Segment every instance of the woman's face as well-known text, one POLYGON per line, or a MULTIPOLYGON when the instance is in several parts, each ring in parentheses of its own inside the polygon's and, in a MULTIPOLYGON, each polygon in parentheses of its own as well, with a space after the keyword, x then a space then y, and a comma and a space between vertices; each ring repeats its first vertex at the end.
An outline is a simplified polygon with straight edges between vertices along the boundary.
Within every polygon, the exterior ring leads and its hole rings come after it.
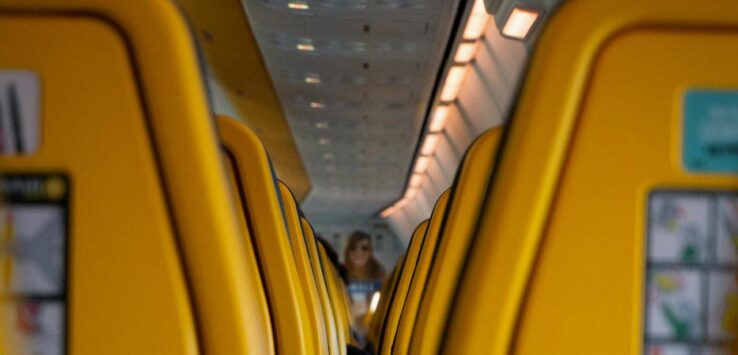
POLYGON ((366 265, 369 261, 371 257, 371 246, 369 240, 358 240, 349 251, 349 256, 353 264, 357 266, 362 266, 366 265))

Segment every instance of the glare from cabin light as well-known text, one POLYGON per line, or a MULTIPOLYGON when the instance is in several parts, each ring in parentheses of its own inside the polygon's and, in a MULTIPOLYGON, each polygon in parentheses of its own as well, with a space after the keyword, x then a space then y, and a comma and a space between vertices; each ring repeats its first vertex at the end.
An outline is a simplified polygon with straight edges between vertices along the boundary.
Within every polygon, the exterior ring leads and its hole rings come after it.
POLYGON ((449 109, 449 105, 438 105, 433 112, 433 113, 429 127, 430 132, 434 133, 442 131, 445 127, 449 109))
POLYGON ((446 78, 441 95, 440 100, 445 102, 449 102, 454 101, 457 97, 463 82, 468 67, 464 66, 453 66, 449 71, 446 78))
POLYGON ((289 2, 288 4, 288 8, 293 9, 301 10, 305 10, 309 9, 309 5, 307 3, 299 2, 289 2))
POLYGON ((410 201, 406 199, 403 199, 399 201, 393 206, 396 209, 398 209, 403 207, 410 201))
POLYGON ((427 156, 419 156, 415 164, 414 171, 416 173, 424 173, 427 169, 431 158, 427 156))
POLYGON ((333 153, 324 153, 323 155, 323 159, 327 160, 331 160, 335 158, 334 157, 333 153))
POLYGON ((467 63, 474 59, 477 50, 478 42, 463 42, 458 46, 454 59, 455 63, 467 63))
POLYGON ((313 101, 311 102, 310 103, 310 107, 313 108, 323 108, 325 107, 324 103, 323 103, 319 101, 313 101))
POLYGON ((409 186, 412 187, 417 187, 421 184, 423 179, 423 175, 418 173, 414 173, 411 177, 409 182, 409 186))
POLYGON ((376 291, 372 296, 370 303, 370 312, 373 314, 375 312, 379 302, 380 298, 380 292, 378 291, 376 291))
POLYGON ((466 24, 463 35, 463 40, 475 40, 481 37, 486 29, 489 22, 490 16, 485 9, 484 0, 475 0, 474 4, 466 24))
POLYGON ((395 206, 392 206, 382 211, 380 216, 383 218, 386 218, 393 214, 395 212, 396 208, 395 206))
POLYGON ((330 144, 330 140, 327 138, 319 138, 318 141, 319 145, 326 145, 330 144))
POLYGON ((328 127, 328 123, 324 121, 320 121, 315 123, 315 127, 320 129, 324 129, 328 127))
POLYGON ((321 80, 319 75, 315 74, 310 74, 306 76, 305 76, 304 80, 306 83, 313 84, 317 84, 321 83, 321 80))
POLYGON ((502 31, 503 35, 522 40, 526 38, 529 32, 540 16, 539 12, 531 10, 527 10, 515 7, 512 11, 502 31))
POLYGON ((296 48, 301 51, 314 51, 315 49, 314 45, 310 43, 300 43, 296 45, 296 48))
POLYGON ((421 155, 427 156, 432 155, 435 151, 438 145, 440 138, 440 134, 428 134, 425 138, 423 145, 421 149, 421 155))
POLYGON ((409 187, 405 193, 404 198, 406 200, 412 200, 416 194, 417 193, 417 189, 413 187, 409 187))

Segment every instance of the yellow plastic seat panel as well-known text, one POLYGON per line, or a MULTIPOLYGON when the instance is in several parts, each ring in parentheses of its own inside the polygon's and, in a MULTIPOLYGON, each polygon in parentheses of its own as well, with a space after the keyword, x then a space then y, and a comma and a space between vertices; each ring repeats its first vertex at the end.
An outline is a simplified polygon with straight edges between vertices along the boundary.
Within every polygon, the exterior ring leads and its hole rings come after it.
POLYGON ((434 261, 434 254, 439 242, 440 231, 452 191, 448 189, 441 194, 434 207, 429 221, 425 237, 424 237, 410 284, 408 288, 400 319, 395 336, 392 353, 402 354, 406 354, 409 348, 412 335, 414 331, 421 300, 425 289, 429 273, 434 261))
POLYGON ((40 149, 31 155, 0 157, 0 169, 4 175, 59 173, 69 178, 68 253, 69 261, 67 351, 77 354, 132 354, 194 354, 202 351, 214 354, 248 354, 257 342, 248 328, 250 312, 242 300, 253 296, 245 274, 245 259, 238 249, 239 234, 219 156, 199 64, 189 30, 176 7, 166 1, 23 0, 0 3, 0 40, 6 50, 0 51, 0 68, 19 68, 37 73, 41 84, 40 149))
POLYGON ((337 279, 341 298, 341 302, 344 310, 344 312, 347 316, 347 321, 348 331, 351 336, 349 343, 359 348, 360 343, 356 336, 355 329, 356 331, 356 321, 353 315, 351 306, 352 302, 350 294, 347 287, 341 280, 337 270, 335 270, 336 279, 337 279))
POLYGON ((346 340, 346 344, 352 344, 352 336, 350 322, 351 314, 347 310, 345 303, 344 295, 342 293, 340 276, 328 257, 324 247, 319 244, 318 247, 319 254, 323 268, 326 273, 326 282, 331 300, 334 314, 338 320, 338 324, 343 326, 340 330, 343 334, 343 338, 346 340))
POLYGON ((401 271, 404 263, 405 254, 402 254, 398 259, 389 278, 383 284, 380 290, 380 299, 375 311, 371 316, 367 329, 367 340, 373 348, 375 353, 378 353, 377 344, 382 324, 386 318, 387 311, 390 303, 391 295, 394 291, 401 271))
POLYGON ((278 183, 283 209, 286 219, 292 250, 296 263, 299 279, 308 301, 308 309, 309 323, 304 323, 303 326, 314 328, 317 335, 321 353, 329 354, 329 342, 327 325, 323 316, 321 300, 320 301, 318 290, 309 257, 304 234, 298 210, 297 203, 290 189, 280 180, 278 183))
POLYGON ((379 354, 390 354, 394 343, 395 337, 411 282, 413 278, 420 251, 423 245, 430 220, 425 220, 417 226, 411 238, 403 263, 402 270, 399 271, 399 275, 397 283, 391 295, 387 295, 389 299, 389 303, 386 318, 382 325, 381 332, 378 342, 379 354))
MULTIPOLYGON (((261 290, 261 292, 253 292, 251 297, 244 301, 250 310, 250 319, 249 330, 262 341, 256 346, 250 344, 250 348, 254 353, 271 354, 275 354, 275 342, 269 306, 266 296, 266 290, 261 276, 261 272, 259 267, 253 240, 245 214, 241 213, 236 213, 242 235, 242 242, 240 246, 247 257, 246 270, 248 276, 249 288, 253 290, 261 290)), ((236 207, 236 211, 241 211, 240 207, 243 202, 240 195, 234 192, 239 191, 239 185, 230 158, 225 156, 225 164, 226 172, 229 178, 231 189, 236 207)))
POLYGON ((277 184, 272 172, 266 151, 256 135, 240 122, 224 116, 219 116, 217 120, 221 139, 222 147, 228 163, 232 165, 239 188, 241 203, 239 212, 244 214, 253 240, 267 292, 267 297, 274 326, 277 352, 294 354, 319 353, 321 349, 315 327, 303 325, 310 323, 310 309, 299 279, 297 268, 279 199, 277 184))
MULTIPOLYGON (((409 354, 432 354, 442 339, 444 326, 466 256, 477 217, 480 212, 494 163, 496 154, 502 131, 501 126, 487 131, 474 141, 466 153, 453 187, 437 238, 437 243, 423 291, 410 343, 409 354)), ((397 354, 404 354, 404 348, 395 349, 397 354)))
POLYGON ((344 326, 340 319, 334 312, 330 295, 328 289, 327 278, 324 270, 321 264, 317 241, 312 227, 305 217, 301 217, 301 222, 304 233, 305 241, 313 270, 321 301, 324 318, 327 324, 328 334, 333 354, 345 354, 347 341, 344 332, 340 331, 344 326))
POLYGON ((689 190, 695 193, 738 190, 738 180, 734 174, 686 172, 681 160, 683 101, 688 89, 736 90, 738 77, 734 64, 738 58, 738 3, 731 1, 686 2, 677 4, 666 1, 571 1, 567 2, 548 25, 539 44, 494 180, 483 212, 447 328, 443 353, 531 354, 643 354, 647 228, 649 196, 660 189, 689 190))

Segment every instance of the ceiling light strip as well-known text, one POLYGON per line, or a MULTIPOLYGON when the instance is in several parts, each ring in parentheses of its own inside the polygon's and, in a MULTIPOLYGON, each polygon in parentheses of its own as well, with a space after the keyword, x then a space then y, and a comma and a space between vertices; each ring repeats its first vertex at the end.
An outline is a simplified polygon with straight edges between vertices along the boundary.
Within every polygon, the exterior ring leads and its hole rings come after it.
POLYGON ((389 218, 409 202, 415 195, 418 188, 425 179, 429 163, 436 151, 440 138, 440 134, 444 131, 451 104, 456 100, 468 72, 468 63, 473 62, 480 40, 487 29, 491 17, 485 9, 484 0, 475 0, 462 35, 463 42, 458 45, 454 55, 453 64, 446 74, 439 98, 440 103, 433 108, 430 121, 418 155, 415 160, 412 174, 402 198, 391 206, 383 210, 380 215, 383 218, 389 218))

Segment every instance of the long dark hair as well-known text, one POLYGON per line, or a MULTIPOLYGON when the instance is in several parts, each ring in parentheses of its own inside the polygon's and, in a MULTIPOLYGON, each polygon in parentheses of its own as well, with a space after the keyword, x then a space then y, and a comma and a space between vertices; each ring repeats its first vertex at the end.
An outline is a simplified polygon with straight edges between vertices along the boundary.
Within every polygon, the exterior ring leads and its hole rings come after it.
POLYGON ((344 263, 348 271, 348 275, 350 279, 375 279, 380 280, 384 278, 385 274, 385 270, 373 254, 373 249, 371 237, 366 233, 362 231, 356 231, 350 235, 347 246, 344 250, 344 263), (360 241, 368 241, 370 248, 370 258, 366 265, 362 266, 353 264, 349 254, 357 245, 360 241))

